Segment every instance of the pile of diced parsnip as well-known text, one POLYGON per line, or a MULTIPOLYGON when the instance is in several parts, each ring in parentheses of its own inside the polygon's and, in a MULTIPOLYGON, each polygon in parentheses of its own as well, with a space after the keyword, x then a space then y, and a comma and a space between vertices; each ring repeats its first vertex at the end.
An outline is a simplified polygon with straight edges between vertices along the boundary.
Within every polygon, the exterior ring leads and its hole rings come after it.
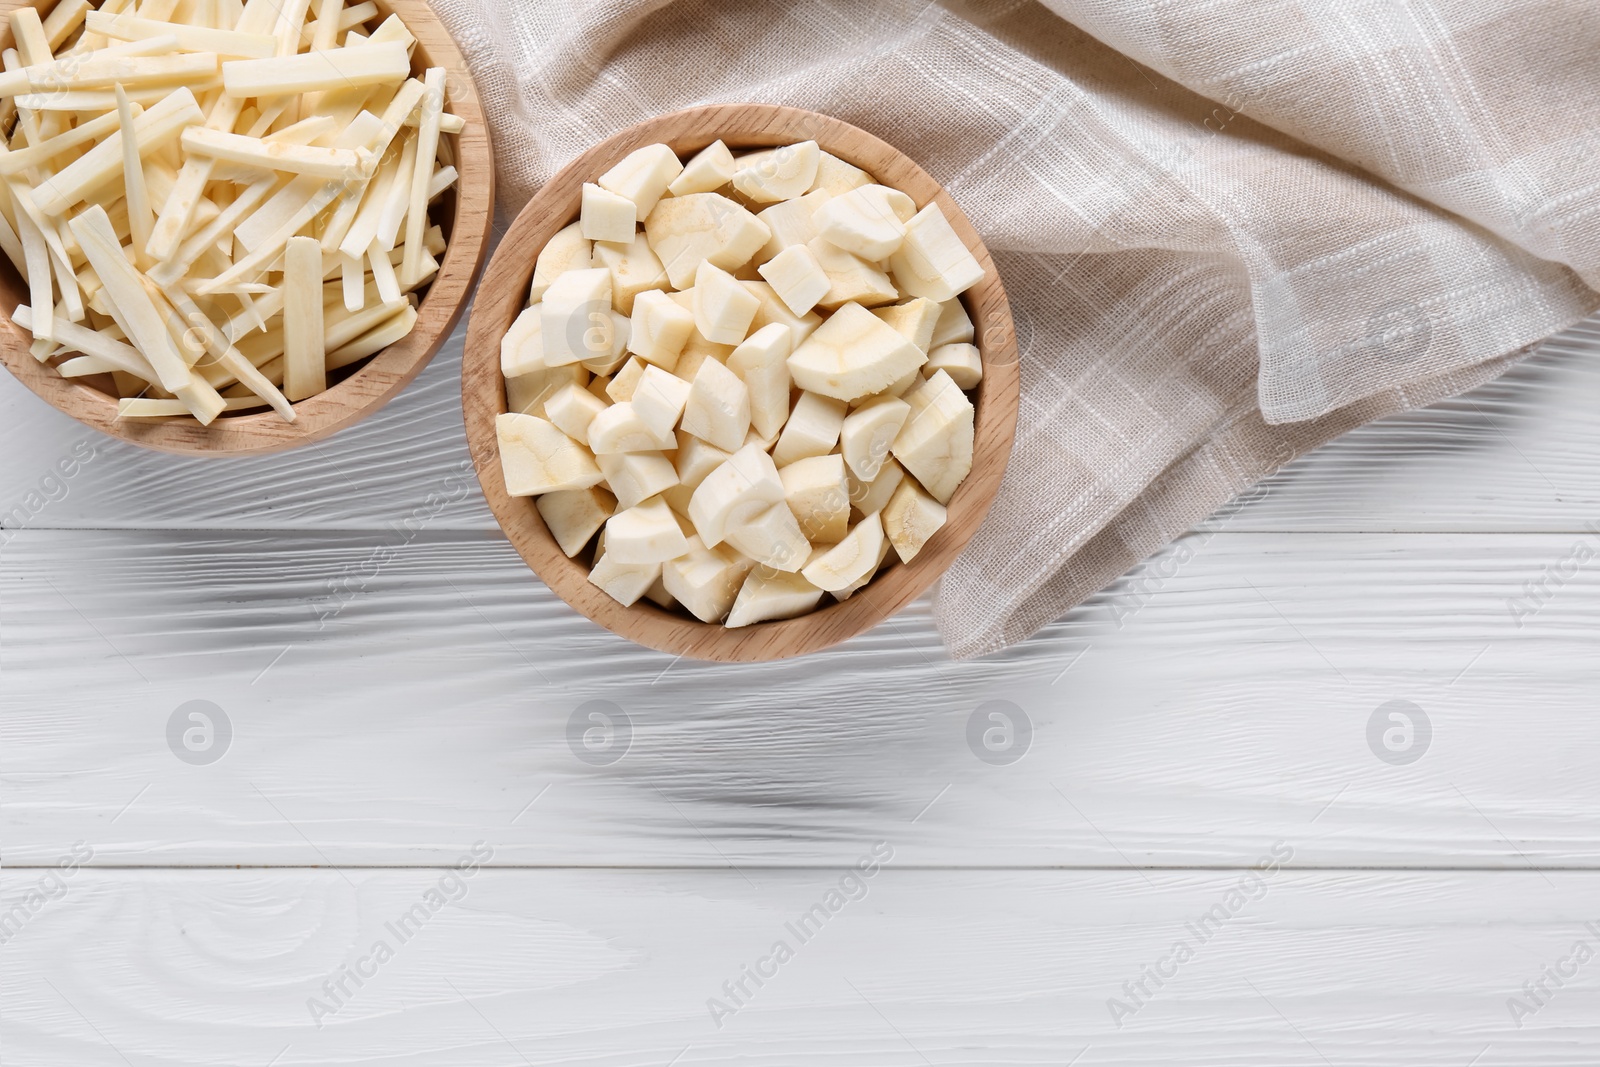
POLYGON ((702 621, 735 627, 805 614, 829 595, 842 601, 869 582, 893 553, 909 562, 946 520, 945 506, 972 467, 975 410, 967 394, 983 375, 972 322, 960 298, 984 273, 935 203, 924 207, 810 141, 736 156, 719 140, 684 163, 664 144, 639 149, 583 188, 580 219, 555 235, 537 258, 529 305, 501 345, 509 411, 497 420, 505 486, 513 496, 532 496, 547 527, 568 557, 577 557, 599 533, 588 579, 625 606, 647 597, 667 609, 679 605, 702 621))
POLYGON ((396 16, 379 21, 376 4, 326 0, 107 0, 96 9, 84 0, 60 0, 44 19, 30 6, 10 13, 14 48, 5 51, 0 96, 0 244, 26 280, 30 300, 12 315, 34 338, 32 353, 70 379, 107 375, 117 391, 120 417, 191 417, 206 425, 223 413, 271 408, 293 422, 292 404, 326 390, 331 373, 351 366, 409 334, 417 319, 417 294, 437 273, 445 237, 428 219, 429 204, 457 181, 445 134, 460 132, 462 121, 446 112, 446 72, 441 67, 412 78, 413 36, 396 16))

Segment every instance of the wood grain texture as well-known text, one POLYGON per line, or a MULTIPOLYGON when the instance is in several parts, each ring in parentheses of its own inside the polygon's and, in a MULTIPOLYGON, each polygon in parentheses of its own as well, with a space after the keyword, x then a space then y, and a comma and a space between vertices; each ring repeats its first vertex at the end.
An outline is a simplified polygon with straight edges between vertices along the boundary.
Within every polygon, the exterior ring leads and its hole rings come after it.
MULTIPOLYGON (((539 1065, 995 1065, 1328 1067, 1589 1067, 1600 1041, 1600 999, 1589 959, 1558 988, 1542 976, 1583 942, 1594 952, 1600 875, 1586 874, 1305 872, 1180 872, 967 872, 903 870, 891 839, 892 860, 840 890, 841 870, 732 872, 482 871, 443 883, 443 871, 76 871, 5 946, 6 1062, 121 1067, 272 1063, 280 1067, 523 1067, 539 1065), (1534 1012, 1514 1017, 1507 1004, 1536 979, 1552 992, 1534 1012), (446 902, 398 937, 394 930, 433 890, 446 902), (357 966, 368 975, 336 999, 321 988, 357 966), (827 915, 802 941, 790 928, 816 905, 827 915), (1210 920, 1203 944, 1190 929, 1220 906, 1227 921, 1210 920), (722 985, 743 980, 748 994, 738 1005, 722 985), (758 988, 742 971, 759 966, 769 974, 758 988), (1193 945, 1192 956, 1173 964, 1178 941, 1193 945), (792 954, 774 967, 774 946, 782 940, 792 954), (736 1010, 713 1019, 713 999, 736 1010), (1133 1009, 1113 1021, 1113 1000, 1133 1009), (380 940, 393 954, 376 963, 380 940), (1124 990, 1142 981, 1149 997, 1124 990)), ((6 871, 3 896, 13 901, 43 872, 6 871)))
MULTIPOLYGON (((28 301, 27 287, 10 263, 0 258, 0 361, 22 384, 56 408, 102 433, 158 452, 207 457, 244 455, 283 451, 323 439, 373 413, 405 388, 437 353, 463 313, 487 251, 494 204, 493 156, 486 121, 468 65, 425 0, 376 0, 381 15, 398 14, 418 41, 412 57, 415 73, 441 66, 448 72, 448 110, 466 121, 462 133, 447 136, 460 177, 456 187, 444 195, 434 213, 448 240, 437 275, 427 287, 414 328, 405 338, 372 356, 354 372, 324 392, 295 404, 296 422, 286 423, 274 412, 220 417, 207 428, 190 419, 156 420, 118 419, 116 399, 82 380, 66 379, 30 355, 31 334, 11 321, 11 310, 28 301)), ((0 0, 0 16, 25 5, 48 10, 54 0, 0 0)), ((10 26, 0 19, 0 48, 11 46, 10 26)))
POLYGON ((468 442, 488 504, 512 545, 546 584, 587 618, 646 647, 706 660, 749 663, 805 655, 853 637, 897 613, 935 583, 976 532, 997 493, 1011 450, 1017 416, 1019 379, 1015 330, 1000 276, 981 239, 955 201, 910 156, 856 127, 823 114, 775 105, 739 104, 695 108, 648 120, 612 136, 570 162, 524 207, 488 267, 472 314, 463 362, 463 405, 468 442), (685 158, 719 138, 737 149, 815 141, 825 150, 868 171, 884 184, 907 193, 919 207, 935 202, 985 270, 984 278, 963 296, 974 323, 985 375, 976 392, 976 436, 972 471, 949 502, 947 523, 909 564, 894 562, 854 596, 797 618, 735 629, 700 622, 685 612, 664 610, 645 600, 626 608, 590 582, 584 560, 568 558, 549 533, 531 498, 510 496, 504 485, 494 419, 507 410, 499 344, 525 305, 537 254, 555 233, 578 217, 581 187, 640 147, 662 142, 685 158))
POLYGON ((944 659, 924 603, 840 647, 806 660, 740 665, 701 664, 646 650, 577 620, 498 537, 419 531, 328 533, 22 532, 0 552, 0 844, 5 864, 45 862, 79 837, 93 843, 100 864, 403 864, 438 861, 479 836, 496 841, 498 862, 523 864, 756 866, 849 863, 860 839, 893 834, 905 862, 946 866, 1236 865, 1268 838, 1293 841, 1298 863, 1362 866, 1600 867, 1600 735, 1591 712, 1600 674, 1593 636, 1600 621, 1600 569, 1579 566, 1520 620, 1507 607, 1573 555, 1582 535, 1194 535, 1130 580, 1005 655, 963 664, 944 659), (232 721, 232 747, 211 767, 184 766, 169 752, 166 730, 175 710, 193 699, 215 702, 232 721), (1431 747, 1410 767, 1383 763, 1368 746, 1371 716, 1391 700, 1414 701, 1432 721, 1431 747), (968 739, 974 714, 999 699, 1033 724, 1025 756, 1007 767, 981 763, 968 739), (628 717, 604 766, 579 757, 595 709, 628 717))

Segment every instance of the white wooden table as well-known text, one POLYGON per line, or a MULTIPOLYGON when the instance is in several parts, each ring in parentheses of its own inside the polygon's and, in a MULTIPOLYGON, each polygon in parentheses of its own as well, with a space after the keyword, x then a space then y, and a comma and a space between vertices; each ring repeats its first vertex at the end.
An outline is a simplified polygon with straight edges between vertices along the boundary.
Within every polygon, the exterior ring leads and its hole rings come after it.
POLYGON ((553 599, 499 537, 467 468, 458 404, 459 339, 381 415, 327 443, 279 457, 219 464, 153 456, 95 437, 0 377, 0 633, 3 1060, 8 1065, 1028 1064, 1585 1065, 1600 1059, 1600 321, 1558 338, 1506 379, 1461 400, 1371 426, 1302 461, 1134 577, 1008 654, 966 664, 943 658, 924 604, 831 654, 771 666, 717 667, 670 659, 604 634, 553 599), (610 734, 584 717, 609 707, 610 734))

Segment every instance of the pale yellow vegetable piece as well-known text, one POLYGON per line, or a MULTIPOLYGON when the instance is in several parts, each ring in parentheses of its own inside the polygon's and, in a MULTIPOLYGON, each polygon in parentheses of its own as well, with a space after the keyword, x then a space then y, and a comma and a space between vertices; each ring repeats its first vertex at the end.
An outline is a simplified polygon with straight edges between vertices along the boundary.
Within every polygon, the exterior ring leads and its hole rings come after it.
POLYGON ((682 416, 682 426, 685 431, 726 451, 733 452, 742 446, 750 426, 751 410, 749 392, 743 381, 725 365, 713 359, 707 359, 701 363, 692 382, 682 416))
POLYGON ((418 132, 404 242, 405 251, 399 271, 400 280, 407 285, 415 285, 420 281, 425 250, 423 237, 428 225, 427 208, 440 140, 440 123, 446 95, 446 71, 441 66, 427 69, 424 79, 424 95, 419 106, 421 118, 418 132))
POLYGON ((758 272, 772 287, 774 291, 794 315, 804 315, 810 312, 831 289, 832 284, 811 249, 804 244, 796 244, 786 248, 758 267, 758 272))
POLYGON ((790 377, 787 360, 792 351, 793 330, 780 323, 771 323, 760 328, 736 348, 727 358, 727 367, 739 377, 748 390, 751 428, 763 438, 775 438, 790 415, 790 377))
POLYGON ((583 235, 587 240, 628 243, 636 231, 635 204, 624 196, 609 191, 594 183, 584 183, 581 192, 580 226, 583 235))
POLYGON ((567 271, 555 279, 546 291, 542 304, 542 329, 545 361, 547 365, 556 366, 609 355, 613 351, 614 326, 611 316, 611 274, 604 268, 567 271))
POLYGON ((712 623, 721 621, 728 613, 746 576, 754 563, 726 546, 706 547, 699 537, 688 537, 690 551, 662 565, 662 579, 668 593, 692 614, 703 622, 712 623))
POLYGON ((800 388, 848 402, 882 391, 894 382, 925 364, 927 357, 916 345, 862 306, 853 303, 842 306, 794 350, 788 361, 791 376, 800 388))
POLYGON ((948 509, 921 489, 913 480, 905 479, 900 484, 883 509, 881 516, 885 533, 901 561, 909 563, 936 532, 946 524, 948 509))
POLYGON ((627 350, 645 361, 670 371, 676 368, 679 358, 695 329, 693 315, 665 293, 657 290, 644 290, 634 298, 627 350))
POLYGON ((844 461, 837 453, 801 459, 780 468, 779 475, 785 491, 786 502, 807 539, 812 542, 831 544, 839 541, 849 532, 850 504, 844 461))
POLYGON ((897 285, 906 294, 943 302, 958 296, 982 279, 984 270, 956 233, 937 205, 930 203, 908 222, 903 242, 888 260, 897 285))
POLYGON ((377 164, 377 158, 368 150, 350 150, 268 141, 236 134, 224 133, 197 126, 184 130, 181 143, 186 152, 249 167, 343 181, 362 180, 370 176, 377 164))
POLYGON ((671 432, 658 433, 640 418, 631 401, 623 401, 612 405, 597 413, 589 425, 587 439, 590 450, 597 456, 638 452, 656 452, 672 448, 676 442, 671 432))
POLYGON ((723 624, 730 628, 738 628, 761 622, 793 618, 813 610, 820 601, 823 591, 809 582, 799 573, 776 573, 758 568, 748 574, 723 624))
POLYGON ((725 540, 729 529, 756 516, 772 505, 784 501, 784 489, 771 456, 755 445, 745 445, 703 479, 692 495, 688 515, 698 533, 708 545, 715 546, 725 540))
POLYGON ((635 206, 635 221, 643 222, 672 183, 683 171, 684 167, 672 149, 663 144, 654 144, 634 151, 609 170, 600 176, 597 183, 601 188, 629 199, 635 206))
POLYGON ((759 299, 749 292, 730 274, 709 261, 703 261, 697 269, 691 304, 696 328, 705 339, 718 344, 737 345, 744 340, 760 304, 759 299))
POLYGON ((769 229, 741 205, 716 193, 696 193, 661 200, 644 222, 645 231, 651 247, 663 264, 673 285, 681 289, 692 283, 700 263, 708 260, 724 270, 732 270, 745 264, 771 235, 769 229))
POLYGON ((829 279, 829 290, 818 303, 823 308, 834 309, 848 303, 857 303, 867 307, 871 307, 896 301, 902 296, 890 276, 876 265, 840 248, 820 236, 806 244, 829 279))
POLYGON ((224 91, 231 97, 269 97, 403 82, 410 74, 410 58, 405 43, 371 43, 325 51, 264 59, 238 60, 222 63, 224 91))
POLYGON ((662 452, 631 452, 597 456, 596 460, 609 488, 617 498, 619 507, 628 508, 668 490, 678 483, 675 468, 662 452))
POLYGON ((795 404, 773 450, 773 461, 781 467, 801 459, 826 454, 833 451, 838 442, 847 409, 845 402, 805 390, 795 404))
POLYGON ((873 308, 874 314, 908 339, 926 354, 933 348, 933 337, 941 312, 941 305, 923 298, 915 298, 904 303, 873 308))
POLYGON ((664 289, 670 282, 659 259, 652 250, 643 234, 637 232, 628 243, 598 242, 594 243, 593 256, 595 266, 604 266, 612 273, 612 302, 615 310, 626 317, 633 314, 636 298, 645 291, 664 289))
POLYGON ((807 561, 811 547, 794 514, 785 502, 778 502, 736 524, 729 526, 726 532, 727 543, 741 554, 761 565, 782 572, 797 572, 807 561))
POLYGON ((756 255, 758 261, 765 262, 789 247, 806 244, 818 236, 815 221, 816 211, 831 198, 829 193, 818 191, 790 200, 781 201, 757 213, 757 219, 767 225, 771 235, 756 255))
POLYGON ((895 457, 928 491, 940 504, 948 504, 952 495, 970 471, 973 459, 975 410, 971 402, 946 372, 941 370, 916 388, 916 396, 909 399, 912 414, 893 443, 892 450, 895 457))
POLYGON ((853 510, 862 515, 880 511, 886 506, 893 493, 906 477, 904 469, 891 457, 883 465, 877 477, 869 481, 858 480, 853 473, 847 469, 847 481, 853 510))
POLYGON ((870 481, 876 478, 889 454, 892 445, 911 413, 911 406, 901 399, 883 393, 863 401, 845 417, 841 430, 841 451, 843 459, 855 476, 862 481, 870 481))
POLYGON ((284 279, 284 331, 285 335, 284 394, 292 401, 303 400, 324 391, 327 385, 324 337, 322 276, 323 268, 320 242, 310 237, 293 237, 287 244, 284 279))
POLYGON ((832 195, 841 195, 853 189, 872 183, 874 179, 869 173, 824 151, 819 153, 817 174, 811 191, 825 191, 832 195))
POLYGON ((127 42, 172 36, 178 48, 193 52, 211 52, 230 59, 269 58, 275 54, 277 39, 272 36, 148 19, 126 12, 111 14, 100 11, 90 11, 86 17, 89 31, 127 42))
POLYGON ((606 554, 622 564, 645 565, 665 562, 687 553, 690 546, 677 521, 664 501, 658 496, 614 514, 606 524, 606 554))
POLYGON ((974 341, 975 333, 973 323, 960 298, 954 297, 939 305, 940 314, 930 341, 930 348, 952 343, 969 343, 974 341))
POLYGON ((905 237, 908 222, 916 212, 915 203, 906 193, 880 185, 868 184, 830 198, 816 210, 813 220, 817 235, 835 245, 868 261, 882 261, 898 250, 905 237))
POLYGON ((630 401, 638 417, 654 435, 670 437, 683 413, 692 391, 691 384, 654 365, 645 367, 633 391, 630 401))
POLYGON ((595 416, 607 408, 607 404, 584 388, 574 384, 567 384, 557 391, 546 400, 544 406, 544 416, 568 436, 580 441, 587 440, 590 426, 595 416))
POLYGON ((592 244, 582 234, 580 224, 574 223, 557 232, 539 253, 536 260, 529 299, 531 303, 540 301, 551 283, 560 275, 570 270, 589 269, 597 264, 592 263, 592 244))
POLYGON ((531 496, 553 491, 589 488, 601 482, 603 476, 593 457, 584 446, 568 437, 547 420, 526 414, 504 413, 496 417, 496 429, 504 479, 508 493, 513 496, 531 496))
POLYGON ((982 364, 980 351, 971 343, 952 343, 935 348, 929 354, 928 363, 922 368, 925 376, 942 370, 947 373, 959 388, 964 391, 976 388, 982 380, 982 364))
POLYGON ((730 182, 736 165, 732 153, 721 140, 716 140, 691 158, 678 175, 669 183, 668 190, 673 196, 680 197, 696 193, 711 193, 730 182))
POLYGON ((536 497, 535 504, 548 529, 564 553, 570 558, 578 554, 616 511, 616 498, 607 490, 599 485, 581 489, 556 491, 536 497))
POLYGON ((633 605, 661 580, 662 564, 632 565, 620 563, 605 552, 600 552, 590 570, 588 580, 625 607, 633 605))
POLYGON ((814 140, 760 151, 738 158, 731 181, 735 189, 750 199, 762 203, 793 199, 805 193, 815 181, 820 155, 819 147, 814 140))
POLYGON ((878 513, 874 512, 863 519, 838 543, 804 566, 801 572, 806 579, 821 589, 831 592, 839 592, 875 572, 881 559, 885 541, 882 523, 878 513))

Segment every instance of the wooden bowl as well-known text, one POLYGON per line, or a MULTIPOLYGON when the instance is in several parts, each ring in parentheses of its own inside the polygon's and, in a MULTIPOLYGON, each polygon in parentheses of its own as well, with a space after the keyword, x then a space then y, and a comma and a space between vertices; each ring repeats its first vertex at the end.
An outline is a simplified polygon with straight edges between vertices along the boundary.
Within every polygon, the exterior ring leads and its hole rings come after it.
POLYGON ((487 269, 471 316, 463 369, 463 405, 468 438, 484 493, 507 538, 541 579, 578 611, 616 633, 653 649, 713 661, 766 661, 816 652, 863 632, 899 611, 931 586, 973 537, 997 493, 1011 449, 1018 409, 1018 353, 1009 306, 995 265, 969 220, 938 183, 903 152, 858 128, 822 114, 775 105, 737 104, 695 108, 655 118, 621 132, 580 155, 551 180, 520 213, 487 269), (639 147, 660 142, 686 157, 720 138, 735 150, 816 140, 822 149, 864 169, 882 183, 907 192, 920 207, 935 201, 985 269, 985 279, 965 294, 985 372, 976 397, 976 434, 973 470, 948 504, 948 522, 909 564, 894 562, 852 597, 791 620, 761 623, 737 629, 702 623, 685 613, 663 610, 646 599, 626 608, 588 581, 584 558, 568 559, 550 535, 531 498, 509 496, 503 479, 495 430, 495 417, 508 409, 499 360, 500 341, 525 305, 537 254, 557 231, 578 218, 582 186, 639 147))
MULTIPOLYGON (((460 180, 437 202, 433 215, 444 231, 448 243, 438 272, 425 292, 414 329, 406 338, 374 355, 326 391, 294 405, 297 421, 289 424, 273 411, 220 417, 208 428, 192 420, 117 419, 117 399, 82 379, 68 380, 30 355, 31 334, 11 321, 10 311, 28 302, 28 288, 6 257, 0 257, 0 354, 7 369, 41 398, 80 421, 111 436, 159 451, 200 456, 276 452, 319 440, 375 412, 416 377, 442 345, 461 316, 486 253, 494 200, 493 162, 487 125, 469 69, 445 28, 424 0, 376 0, 380 19, 397 13, 416 39, 414 70, 443 66, 448 72, 448 110, 466 120, 462 133, 443 137, 452 145, 460 180)), ((0 0, 0 16, 24 6, 37 7, 44 16, 56 0, 0 0)), ((8 20, 0 17, 0 49, 13 47, 8 20)))

